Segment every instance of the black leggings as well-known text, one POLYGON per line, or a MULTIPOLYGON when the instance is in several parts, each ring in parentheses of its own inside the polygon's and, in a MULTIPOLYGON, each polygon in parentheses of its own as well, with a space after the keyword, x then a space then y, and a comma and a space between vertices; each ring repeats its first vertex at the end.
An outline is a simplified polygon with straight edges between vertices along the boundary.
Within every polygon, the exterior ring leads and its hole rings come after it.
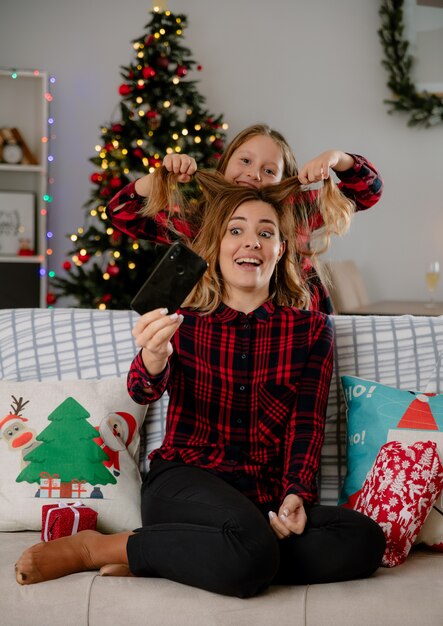
POLYGON ((153 463, 142 488, 142 527, 129 537, 127 547, 129 567, 135 576, 161 577, 221 594, 242 597, 254 596, 271 584, 300 584, 333 582, 366 577, 372 574, 380 564, 385 545, 384 536, 379 526, 369 518, 354 511, 338 507, 317 505, 307 508, 308 523, 302 535, 293 535, 283 540, 278 540, 271 529, 267 515, 270 506, 263 507, 262 511, 238 490, 210 472, 180 463, 158 460, 153 463))

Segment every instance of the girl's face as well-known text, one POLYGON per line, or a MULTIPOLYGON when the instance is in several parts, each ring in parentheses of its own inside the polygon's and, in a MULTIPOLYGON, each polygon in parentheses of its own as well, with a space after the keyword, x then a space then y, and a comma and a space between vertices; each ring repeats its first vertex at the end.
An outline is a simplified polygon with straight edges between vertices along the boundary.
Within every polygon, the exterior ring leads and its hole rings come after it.
POLYGON ((274 208, 265 202, 258 200, 252 200, 239 205, 228 221, 227 227, 220 244, 219 261, 219 266, 225 285, 227 297, 224 302, 236 309, 237 300, 245 295, 253 296, 263 302, 269 297, 269 284, 276 265, 285 249, 285 243, 280 240, 278 216, 274 208))
POLYGON ((280 148, 271 137, 264 135, 256 135, 246 141, 238 148, 233 153, 228 161, 224 175, 229 182, 244 186, 248 186, 256 188, 266 185, 275 184, 281 181, 284 169, 284 164, 282 152, 280 148))

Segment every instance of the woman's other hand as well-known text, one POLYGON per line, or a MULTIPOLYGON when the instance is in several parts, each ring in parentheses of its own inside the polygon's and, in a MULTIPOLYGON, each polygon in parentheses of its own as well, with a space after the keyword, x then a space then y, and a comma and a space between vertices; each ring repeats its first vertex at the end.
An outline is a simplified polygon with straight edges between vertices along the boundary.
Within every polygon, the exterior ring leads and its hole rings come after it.
POLYGON ((306 526, 307 518, 302 498, 294 494, 289 494, 282 503, 278 512, 269 511, 269 516, 271 527, 275 534, 280 540, 288 537, 292 534, 302 534, 306 526))

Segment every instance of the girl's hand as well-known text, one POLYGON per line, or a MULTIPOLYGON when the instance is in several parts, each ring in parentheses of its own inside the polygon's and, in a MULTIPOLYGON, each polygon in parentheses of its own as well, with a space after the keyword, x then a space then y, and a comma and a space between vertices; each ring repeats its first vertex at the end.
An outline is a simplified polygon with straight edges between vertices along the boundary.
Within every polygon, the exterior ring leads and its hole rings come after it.
POLYGON ((299 172, 298 178, 302 184, 308 184, 320 181, 329 178, 330 173, 329 170, 330 168, 336 171, 344 171, 353 167, 354 161, 353 157, 346 153, 339 150, 330 150, 323 153, 306 163, 299 172))
POLYGON ((162 164, 168 171, 178 175, 177 180, 182 183, 187 183, 192 179, 192 175, 197 171, 197 165, 195 159, 185 154, 178 154, 169 154, 164 157, 162 164))
POLYGON ((176 313, 167 316, 167 309, 156 309, 141 316, 137 321, 133 328, 132 333, 138 346, 143 349, 142 356, 145 367, 150 375, 155 376, 161 373, 166 366, 169 357, 173 351, 171 339, 183 320, 183 316, 176 313))
POLYGON ((289 494, 284 500, 277 514, 270 510, 269 516, 271 527, 278 539, 283 539, 288 537, 292 534, 302 534, 305 528, 307 522, 307 518, 303 503, 303 499, 295 494, 289 494))

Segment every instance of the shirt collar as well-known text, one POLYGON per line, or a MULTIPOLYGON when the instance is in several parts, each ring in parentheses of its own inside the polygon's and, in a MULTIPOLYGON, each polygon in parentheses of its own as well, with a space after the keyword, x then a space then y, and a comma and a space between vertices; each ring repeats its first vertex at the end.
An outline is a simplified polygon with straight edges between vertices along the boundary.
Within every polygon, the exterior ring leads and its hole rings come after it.
POLYGON ((246 317, 250 318, 253 317, 259 322, 265 322, 275 313, 276 305, 271 299, 253 311, 247 314, 237 311, 222 303, 219 306, 214 313, 214 319, 221 322, 228 323, 232 323, 237 320, 246 317))

